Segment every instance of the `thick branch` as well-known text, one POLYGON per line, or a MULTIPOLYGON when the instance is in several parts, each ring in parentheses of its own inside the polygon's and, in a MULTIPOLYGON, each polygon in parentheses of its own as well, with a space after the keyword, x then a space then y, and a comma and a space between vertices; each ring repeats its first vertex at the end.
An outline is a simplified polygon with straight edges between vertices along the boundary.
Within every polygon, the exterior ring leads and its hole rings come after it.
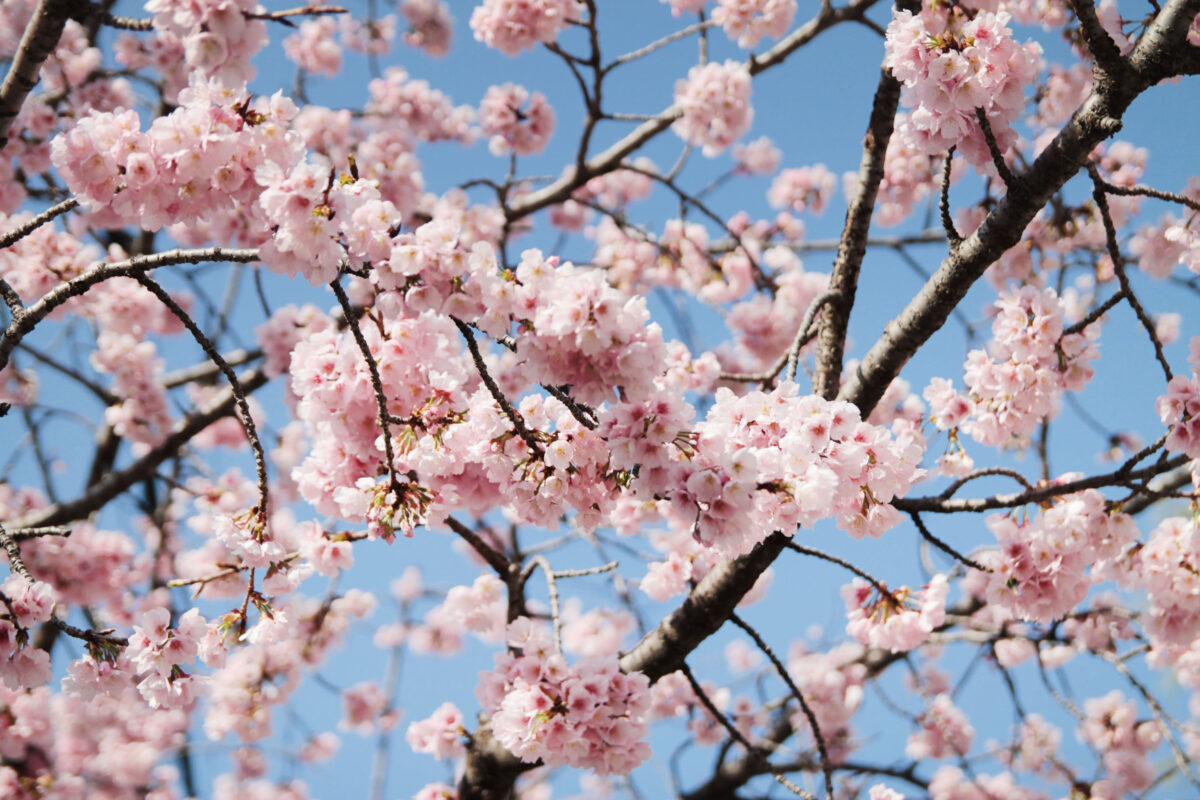
MULTIPOLYGON (((825 308, 818 336, 817 361, 813 381, 813 392, 830 400, 836 395, 840 381, 850 312, 854 304, 858 281, 879 186, 883 178, 885 155, 894 127, 894 121, 899 102, 900 85, 887 68, 882 68, 864 141, 857 191, 849 204, 846 219, 828 289, 838 295, 825 308)), ((913 11, 911 2, 900 5, 913 11)))
POLYGON ((1092 92, 1061 131, 1021 177, 1021 192, 1008 191, 976 231, 951 253, 902 313, 887 325, 882 336, 864 357, 857 371, 842 388, 839 396, 865 409, 872 408, 904 365, 944 322, 986 268, 1020 240, 1026 226, 1056 191, 1084 167, 1091 149, 1121 128, 1121 116, 1139 94, 1165 76, 1162 61, 1186 46, 1175 16, 1189 8, 1193 20, 1200 6, 1200 0, 1180 0, 1165 7, 1124 62, 1129 68, 1116 75, 1098 69, 1092 92), (1164 52, 1156 52, 1153 42, 1164 52))
POLYGON ((0 149, 4 148, 8 141, 11 127, 29 93, 37 83, 41 66, 53 51, 63 32, 66 23, 81 7, 79 0, 40 0, 24 32, 9 70, 0 89, 0 149))

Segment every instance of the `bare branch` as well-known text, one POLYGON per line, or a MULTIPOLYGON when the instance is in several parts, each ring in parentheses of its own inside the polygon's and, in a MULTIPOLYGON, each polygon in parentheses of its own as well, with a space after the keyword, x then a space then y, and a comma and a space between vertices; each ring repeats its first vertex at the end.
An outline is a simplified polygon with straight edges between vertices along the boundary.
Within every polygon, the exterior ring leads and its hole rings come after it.
MULTIPOLYGON (((154 475, 159 464, 178 455, 182 447, 197 434, 218 420, 234 413, 237 399, 229 389, 212 398, 183 419, 159 445, 123 469, 108 473, 76 499, 55 504, 10 522, 13 528, 27 528, 63 524, 85 518, 134 485, 154 475)), ((267 384, 268 378, 260 369, 238 378, 243 391, 247 395, 267 384)))
POLYGON ((8 141, 13 122, 19 113, 25 99, 37 82, 41 66, 53 51, 62 34, 68 19, 79 14, 84 7, 84 0, 39 0, 32 17, 23 34, 16 53, 3 83, 0 87, 0 149, 4 148, 8 141))

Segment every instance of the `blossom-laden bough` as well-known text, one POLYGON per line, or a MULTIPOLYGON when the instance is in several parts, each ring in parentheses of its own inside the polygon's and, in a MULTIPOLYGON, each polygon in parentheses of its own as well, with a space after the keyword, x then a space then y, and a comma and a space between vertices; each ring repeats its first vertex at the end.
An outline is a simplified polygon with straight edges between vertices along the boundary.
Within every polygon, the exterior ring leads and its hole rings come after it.
POLYGON ((336 694, 342 735, 376 737, 368 796, 393 792, 394 731, 406 714, 409 749, 451 763, 452 783, 418 781, 399 790, 423 799, 545 797, 578 769, 585 792, 638 794, 644 780, 671 778, 649 793, 722 799, 779 788, 804 798, 1166 797, 1199 790, 1200 706, 1176 701, 1200 683, 1200 337, 1178 358, 1188 305, 1200 290, 1200 177, 1147 186, 1149 150, 1115 137, 1142 94, 1158 93, 1187 108, 1200 67, 1200 0, 1169 0, 1132 19, 1115 2, 821 2, 808 20, 795 0, 669 0, 630 12, 592 0, 481 0, 457 23, 443 0, 399 0, 394 13, 322 4, 270 10, 247 0, 150 0, 143 8, 84 0, 12 0, 0 15, 0 300, 0 417, 13 453, 0 477, 0 539, 11 574, 0 584, 0 796, 18 798, 305 798, 318 770, 280 782, 270 760, 309 764, 342 757, 332 721, 306 713, 312 687, 336 694), (861 144, 841 176, 773 131, 779 83, 828 74, 809 46, 836 26, 862 37, 879 71, 861 144), (487 75, 477 110, 419 78, 426 57, 466 59, 472 46, 561 68, 582 102, 565 114, 560 89, 487 75), (471 655, 470 640, 491 648, 474 689, 399 685, 406 660, 471 655), (420 161, 484 138, 497 167, 453 187, 420 161), (1115 413, 1092 387, 1113 376, 1149 418, 1109 429, 1115 413), (833 605, 806 583, 817 572, 842 589, 845 631, 803 631, 833 605), (875 253, 918 271, 923 285, 904 303, 900 281, 876 275, 875 253), (350 638, 388 601, 398 616, 374 625, 377 673, 350 638), (901 310, 882 328, 857 314, 881 284, 901 310), (198 768, 199 736, 233 745, 215 777, 198 768), (810 238, 840 190, 847 210, 840 237, 810 238), (965 361, 930 340, 948 323, 966 330, 965 361), (660 112, 615 88, 638 69, 660 112), (1101 449, 1059 435, 1075 419, 1103 435, 1101 449), (264 68, 282 56, 297 78, 282 90, 264 68), (918 545, 920 573, 891 556, 903 541, 918 545), (392 562, 390 591, 359 581, 392 562), (344 648, 359 663, 353 676, 334 674, 344 648), (335 78, 339 108, 312 101, 335 78), (1010 705, 1018 725, 996 725, 998 702, 1010 705), (1132 341, 1144 360, 1105 353, 1132 341), (982 325, 965 298, 987 297, 982 325), (668 168, 648 156, 678 145, 668 168), (938 375, 916 379, 925 356, 938 375), (708 656, 725 643, 724 670, 708 656))

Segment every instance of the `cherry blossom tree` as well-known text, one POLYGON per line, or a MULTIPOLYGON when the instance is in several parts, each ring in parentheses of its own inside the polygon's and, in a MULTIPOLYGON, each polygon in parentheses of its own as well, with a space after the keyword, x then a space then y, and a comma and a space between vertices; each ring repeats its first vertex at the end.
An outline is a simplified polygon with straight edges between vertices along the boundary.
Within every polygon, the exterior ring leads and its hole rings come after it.
POLYGON ((1183 336, 1200 294, 1200 173, 1169 151, 1171 183, 1149 185, 1147 143, 1121 133, 1139 104, 1166 97, 1164 127, 1195 129, 1200 67, 1200 0, 961 0, 916 2, 757 0, 483 0, 473 4, 426 0, 268 8, 249 0, 7 0, 0 12, 0 322, 0 411, 7 463, 0 479, 0 537, 9 570, 0 585, 0 796, 17 800, 366 797, 479 799, 619 796, 987 799, 1178 797, 1200 790, 1200 339, 1183 336), (797 82, 837 80, 815 49, 843 34, 858 42, 840 55, 880 65, 875 89, 835 110, 857 131, 832 168, 764 129, 797 82), (418 75, 435 58, 466 71, 490 50, 510 64, 464 105, 418 75), (570 104, 515 66, 534 57, 569 81, 570 104), (862 313, 865 294, 882 286, 898 313, 888 322, 862 313), (419 663, 476 677, 400 682, 419 663), (443 181, 437 162, 484 165, 467 179, 443 181), (810 232, 845 209, 839 236, 810 232), (921 276, 916 292, 894 276, 908 265, 921 276))

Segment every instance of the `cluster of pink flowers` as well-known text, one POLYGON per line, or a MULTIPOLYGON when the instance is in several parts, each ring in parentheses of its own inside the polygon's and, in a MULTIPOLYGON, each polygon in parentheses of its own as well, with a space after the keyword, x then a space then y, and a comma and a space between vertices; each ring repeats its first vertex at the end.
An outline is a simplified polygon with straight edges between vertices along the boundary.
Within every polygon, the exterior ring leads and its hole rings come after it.
POLYGON ((493 574, 484 574, 477 578, 471 586, 454 586, 447 592, 445 601, 440 607, 447 621, 456 625, 462 629, 476 633, 484 640, 500 640, 504 631, 507 606, 507 593, 504 583, 493 574))
POLYGON ((267 44, 266 24, 262 19, 253 19, 250 15, 263 13, 263 8, 252 0, 201 0, 197 2, 182 2, 178 0, 149 0, 144 7, 154 16, 153 23, 156 31, 179 41, 188 67, 208 77, 216 77, 227 86, 234 87, 252 80, 256 74, 249 59, 267 44))
POLYGON ((1133 582, 1147 591, 1150 605, 1143 618, 1143 626, 1154 648, 1156 657, 1162 663, 1171 664, 1184 655, 1200 635, 1200 609, 1196 606, 1200 594, 1200 530, 1195 521, 1179 517, 1172 517, 1160 521, 1137 554, 1133 582))
POLYGON ((140 625, 136 625, 124 655, 142 678, 137 685, 138 690, 152 708, 176 708, 187 710, 193 705, 201 689, 202 680, 185 672, 182 667, 191 663, 199 653, 201 644, 208 634, 209 625, 194 607, 181 616, 174 628, 170 628, 171 614, 167 608, 157 607, 148 611, 142 616, 140 625))
POLYGON ((405 0, 400 7, 400 12, 410 25, 410 29, 404 36, 404 40, 407 44, 421 48, 431 55, 440 58, 448 53, 450 47, 453 21, 447 4, 441 0, 405 0))
POLYGON ((269 165, 282 170, 290 169, 300 158, 304 144, 285 128, 296 113, 296 106, 280 94, 251 101, 245 93, 227 92, 214 85, 195 83, 180 98, 182 105, 169 115, 156 118, 146 133, 141 132, 137 112, 90 112, 70 131, 53 139, 51 156, 55 167, 82 201, 121 225, 135 222, 149 231, 183 220, 204 220, 232 208, 251 214, 259 193, 256 171, 269 165))
POLYGON ((1130 796, 1150 786, 1156 777, 1156 769, 1149 756, 1163 741, 1163 727, 1156 721, 1138 721, 1136 703, 1124 699, 1119 691, 1114 690, 1105 696, 1086 700, 1083 705, 1084 716, 1078 728, 1079 738, 1098 750, 1105 769, 1104 777, 1092 784, 1093 794, 1102 797, 1115 797, 1130 796))
POLYGON ((553 110, 543 94, 539 92, 531 93, 523 87, 509 83, 488 88, 481 103, 479 111, 479 121, 484 134, 489 136, 489 149, 495 156, 511 152, 521 156, 539 153, 544 149, 554 129, 555 118, 553 110))
MULTIPOLYGON (((150 557, 144 553, 139 553, 131 537, 122 532, 98 530, 88 522, 74 524, 70 537, 45 537, 22 543, 21 550, 26 563, 34 577, 55 586, 58 603, 89 606, 120 619, 125 619, 121 610, 132 588, 150 575, 150 557)), ((40 499, 36 507, 45 506, 44 499, 40 499)))
POLYGON ((297 32, 283 40, 284 53, 304 71, 334 77, 340 72, 342 64, 342 48, 334 38, 338 28, 338 22, 331 15, 302 21, 297 32))
POLYGON ((582 604, 578 598, 571 598, 564 605, 562 611, 562 636, 564 652, 587 658, 618 655, 621 651, 622 637, 636 629, 636 619, 629 611, 600 608, 591 609, 585 613, 581 611, 582 604))
POLYGON ((334 327, 333 319, 310 303, 303 306, 289 305, 277 309, 268 320, 255 329, 256 337, 264 355, 263 369, 270 377, 276 377, 289 373, 292 349, 311 334, 334 327))
POLYGON ((796 213, 810 211, 815 214, 822 214, 835 189, 837 180, 833 173, 823 164, 783 170, 774 178, 768 191, 767 198, 772 207, 788 209, 796 213))
POLYGON ((735 144, 733 148, 733 156, 737 164, 738 172, 755 175, 771 175, 779 166, 782 155, 780 151, 768 137, 761 137, 751 142, 735 144))
POLYGON ((691 68, 686 79, 676 81, 674 101, 683 114, 671 127, 685 142, 702 148, 706 156, 714 156, 730 145, 748 131, 753 121, 753 109, 750 103, 752 90, 750 73, 744 64, 730 60, 723 63, 713 62, 691 68))
POLYGON ((723 369, 734 371, 758 371, 768 368, 792 345, 809 305, 828 287, 828 274, 806 271, 796 254, 784 246, 773 246, 762 252, 761 263, 772 271, 776 287, 772 295, 755 293, 730 308, 726 323, 735 337, 735 349, 726 347, 718 351, 723 369))
POLYGON ((628 676, 620 671, 615 657, 586 659, 570 666, 554 649, 548 631, 522 617, 510 623, 507 636, 509 645, 519 649, 520 655, 507 652, 496 655, 494 671, 481 673, 476 693, 484 710, 490 713, 493 734, 508 750, 526 763, 540 760, 550 766, 565 765, 590 769, 600 774, 626 774, 650 756, 650 747, 644 740, 650 707, 650 680, 638 672, 628 676))
POLYGON ((447 702, 439 706, 429 718, 411 723, 406 733, 406 740, 415 752, 429 754, 439 759, 460 757, 466 752, 463 740, 465 732, 463 715, 453 703, 447 702))
POLYGON ((718 0, 717 6, 712 13, 713 22, 722 26, 726 34, 742 48, 755 47, 764 35, 779 39, 787 32, 797 9, 797 0, 718 0))
POLYGON ((50 619, 53 613, 56 600, 56 592, 50 584, 41 581, 29 582, 17 575, 11 575, 0 586, 0 599, 3 603, 0 619, 0 679, 11 689, 15 690, 42 685, 50 679, 50 660, 47 652, 28 643, 29 630, 50 619))
MULTIPOLYGON (((178 772, 164 762, 187 740, 188 716, 184 711, 152 709, 132 695, 88 699, 43 687, 34 689, 0 690, 0 708, 6 721, 0 739, 6 765, 0 767, 0 796, 21 800, 39 797, 95 797, 98 787, 112 800, 133 800, 138 797, 177 797, 178 772)), ((124 680, 128 692, 133 688, 124 680)))
POLYGON ((1156 406, 1161 422, 1170 428, 1166 443, 1167 450, 1186 453, 1190 457, 1200 457, 1200 337, 1195 337, 1191 340, 1189 362, 1192 367, 1190 375, 1176 375, 1168 383, 1166 393, 1157 399, 1156 406))
POLYGON ((905 750, 906 756, 918 761, 929 758, 943 758, 951 756, 965 756, 969 750, 974 736, 974 731, 965 714, 955 706, 947 694, 939 694, 933 700, 930 706, 920 718, 921 728, 909 737, 905 750))
POLYGON ((313 284, 320 285, 334 280, 343 262, 354 265, 387 258, 391 253, 393 229, 399 225, 400 215, 394 204, 382 198, 375 182, 348 177, 334 181, 324 168, 304 163, 287 172, 275 165, 261 168, 257 174, 264 187, 259 201, 270 223, 276 228, 273 238, 260 247, 260 256, 265 265, 292 278, 301 273, 313 284))
POLYGON ((343 43, 352 50, 374 56, 380 56, 388 53, 396 37, 397 23, 396 15, 388 14, 377 18, 360 19, 348 16, 341 16, 339 26, 343 43))
POLYGON ((680 521, 686 520, 697 539, 728 557, 743 554, 775 530, 789 532, 831 516, 854 537, 878 536, 898 522, 899 514, 888 501, 903 494, 923 472, 918 466, 924 449, 907 428, 894 437, 885 429, 861 421, 858 409, 847 403, 826 401, 817 396, 800 396, 794 383, 786 383, 769 393, 751 392, 740 398, 721 388, 705 421, 696 426, 695 453, 686 461, 676 463, 670 492, 673 515, 680 521))
POLYGON ((525 250, 515 274, 519 287, 513 292, 512 317, 528 327, 529 333, 517 338, 517 353, 527 377, 534 382, 572 386, 572 396, 592 405, 614 397, 616 386, 630 399, 640 399, 653 389, 652 380, 660 372, 665 354, 661 328, 651 320, 644 296, 628 296, 610 286, 601 270, 578 267, 543 256, 539 250, 525 250))
POLYGON ((947 765, 939 768, 935 773, 929 784, 929 800, 990 800, 1002 797, 1008 800, 1047 800, 1047 795, 1042 792, 1018 785, 1012 773, 1007 772, 995 775, 973 773, 967 776, 961 768, 947 765))
MULTIPOLYGON (((95 245, 85 245, 76 237, 59 229, 51 223, 40 227, 27 236, 0 251, 0 269, 6 280, 27 304, 64 282, 76 277, 101 259, 103 252, 95 245)), ((5 230, 13 229, 33 218, 31 214, 19 214, 9 217, 0 215, 0 226, 5 230)))
POLYGON ((909 133, 924 152, 937 156, 955 146, 976 169, 989 174, 994 171, 990 151, 975 115, 978 108, 984 110, 1002 154, 1016 142, 1016 132, 1010 127, 1025 107, 1024 88, 1037 77, 1042 49, 1035 43, 1017 45, 1007 24, 1010 14, 982 12, 967 20, 956 9, 947 13, 927 6, 918 16, 908 11, 897 11, 887 30, 885 63, 904 86, 903 100, 912 110, 909 133))
POLYGON ((381 731, 388 731, 398 723, 401 715, 400 710, 391 708, 391 701, 381 687, 374 682, 366 681, 354 685, 343 693, 342 698, 345 715, 339 724, 340 728, 366 736, 381 731))
POLYGON ((470 106, 454 106, 447 94, 431 87, 427 81, 411 78, 406 70, 400 67, 388 67, 382 77, 373 79, 368 85, 369 98, 363 110, 368 116, 380 116, 388 128, 404 130, 407 135, 425 141, 454 141, 468 145, 475 140, 474 111, 470 106))
MULTIPOLYGON (((867 667, 861 662, 862 648, 858 643, 848 642, 823 651, 811 651, 801 643, 793 644, 787 660, 788 671, 810 706, 831 759, 842 760, 856 745, 850 722, 862 705, 864 697, 864 683, 867 677, 867 667)), ((811 725, 802 709, 794 708, 789 719, 797 731, 805 732, 816 745, 811 725)))
POLYGON ((553 43, 560 30, 580 17, 581 5, 577 0, 485 0, 473 12, 469 23, 476 39, 510 56, 515 56, 524 50, 533 48, 539 43, 553 43))
MULTIPOLYGON (((875 216, 877 223, 884 226, 894 226, 909 217, 920 202, 938 189, 940 178, 940 171, 932 156, 914 144, 914 138, 911 134, 911 125, 907 113, 900 113, 896 118, 894 134, 889 140, 885 156, 883 179, 879 187, 875 216)), ((846 183, 857 184, 858 176, 854 173, 848 173, 846 183)), ((853 196, 854 185, 845 187, 846 197, 853 196)), ((951 180, 956 176, 952 171, 951 180)))
MULTIPOLYGON (((996 535, 1001 549, 982 553, 980 562, 993 569, 987 576, 986 596, 988 601, 1009 609, 1019 619, 1047 622, 1061 619, 1085 598, 1095 576, 1102 575, 1107 566, 1122 555, 1125 549, 1136 537, 1136 526, 1129 514, 1109 513, 1104 496, 1093 489, 1061 497, 1055 504, 1022 523, 1009 516, 993 515, 987 519, 988 526, 996 535)), ((1068 475, 1059 480, 1067 480, 1079 476, 1068 475)))
POLYGON ((673 16, 680 16, 685 13, 694 13, 703 10, 707 0, 661 0, 659 1, 669 3, 673 16))
POLYGON ((956 394, 947 384, 932 385, 925 395, 941 428, 962 425, 964 430, 980 442, 993 447, 1030 434, 1041 421, 1057 411, 1062 391, 1080 391, 1094 373, 1090 364, 1099 354, 1093 344, 1099 333, 1093 324, 1076 333, 1064 333, 1065 304, 1051 288, 1040 289, 1026 285, 996 300, 997 315, 992 327, 991 353, 975 349, 968 354, 964 376, 968 391, 965 398, 956 394), (962 415, 964 401, 970 409, 966 420, 962 415))
POLYGON ((843 587, 842 595, 847 607, 847 633, 864 645, 896 652, 910 651, 926 641, 932 631, 945 621, 945 602, 949 587, 946 576, 938 573, 921 591, 914 591, 905 586, 882 595, 868 582, 858 578, 843 587))
POLYGON ((91 356, 91 363, 97 371, 113 375, 112 391, 121 401, 105 408, 105 419, 115 432, 133 442, 137 451, 143 452, 160 443, 170 431, 172 422, 167 393, 158 380, 164 368, 163 360, 159 357, 155 343, 133 334, 103 332, 97 339, 97 345, 91 356))

